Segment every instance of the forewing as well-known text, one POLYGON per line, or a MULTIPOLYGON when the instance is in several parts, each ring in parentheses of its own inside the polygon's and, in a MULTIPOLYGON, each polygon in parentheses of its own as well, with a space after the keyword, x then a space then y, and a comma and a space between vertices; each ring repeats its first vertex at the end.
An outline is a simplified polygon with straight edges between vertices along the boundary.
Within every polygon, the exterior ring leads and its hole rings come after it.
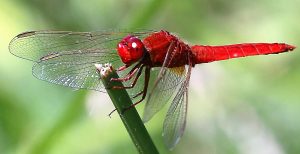
POLYGON ((158 79, 157 80, 154 87, 151 92, 147 100, 144 111, 143 120, 145 122, 149 121, 157 112, 163 108, 163 107, 168 101, 174 93, 179 85, 181 85, 181 84, 185 78, 185 68, 183 65, 182 67, 170 68, 165 68, 164 72, 162 73, 162 77, 158 79))
MULTIPOLYGON (((150 31, 142 32, 137 32, 133 33, 126 31, 112 31, 108 32, 104 31, 92 32, 82 32, 60 31, 30 31, 18 35, 10 42, 9 47, 10 52, 15 55, 22 58, 33 61, 47 60, 47 58, 54 58, 61 55, 80 54, 84 55, 87 51, 89 53, 93 51, 93 50, 101 51, 104 49, 115 49, 118 41, 119 41, 124 37, 129 34, 135 35, 142 38, 150 33, 150 31)), ((113 54, 117 54, 114 50, 109 52, 113 54)))
POLYGON ((164 141, 168 148, 171 149, 178 143, 185 129, 186 123, 187 110, 188 98, 188 88, 191 70, 191 66, 189 66, 185 80, 180 86, 180 87, 176 95, 172 101, 171 105, 167 113, 163 126, 163 133, 164 141))
POLYGON ((124 64, 122 64, 116 50, 117 43, 124 37, 129 34, 137 36, 142 39, 150 33, 150 31, 144 32, 137 32, 133 33, 124 31, 104 32, 80 32, 58 31, 33 31, 23 33, 15 37, 10 43, 9 48, 11 53, 19 57, 36 62, 33 68, 33 75, 39 79, 53 83, 71 87, 74 88, 83 88, 101 91, 102 89, 102 84, 98 81, 99 77, 94 64, 112 63, 115 69, 124 64))

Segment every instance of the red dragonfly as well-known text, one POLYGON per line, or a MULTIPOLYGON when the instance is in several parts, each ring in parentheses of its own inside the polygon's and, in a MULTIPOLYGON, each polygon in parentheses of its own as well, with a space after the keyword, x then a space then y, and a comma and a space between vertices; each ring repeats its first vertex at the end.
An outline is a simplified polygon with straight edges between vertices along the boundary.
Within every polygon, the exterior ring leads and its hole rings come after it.
POLYGON ((58 84, 78 89, 90 89, 105 92, 105 89, 99 79, 100 77, 96 68, 95 64, 111 63, 114 68, 118 68, 118 73, 121 77, 111 81, 122 81, 130 95, 136 103, 132 106, 146 100, 143 118, 144 122, 150 120, 167 102, 172 101, 163 124, 163 134, 166 145, 171 149, 176 145, 183 134, 185 128, 186 122, 188 95, 188 89, 191 73, 191 69, 197 64, 206 63, 234 58, 256 55, 278 54, 283 52, 292 51, 296 47, 283 43, 249 43, 218 46, 189 45, 180 40, 178 37, 166 31, 162 30, 160 31, 130 32, 126 31, 100 32, 81 32, 59 31, 36 31, 26 32, 18 35, 10 42, 9 49, 11 53, 19 57, 36 62, 35 63, 32 70, 34 76, 39 79, 58 84))

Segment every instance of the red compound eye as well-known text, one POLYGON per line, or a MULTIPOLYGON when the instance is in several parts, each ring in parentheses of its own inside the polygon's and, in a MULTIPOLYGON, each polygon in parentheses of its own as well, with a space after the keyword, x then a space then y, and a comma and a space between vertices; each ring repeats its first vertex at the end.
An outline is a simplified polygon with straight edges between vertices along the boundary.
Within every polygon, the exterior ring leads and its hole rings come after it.
POLYGON ((128 35, 119 42, 117 47, 118 53, 123 62, 123 63, 128 64, 133 63, 139 60, 143 55, 145 51, 144 45, 143 45, 142 41, 138 38, 134 36, 130 35, 128 35))

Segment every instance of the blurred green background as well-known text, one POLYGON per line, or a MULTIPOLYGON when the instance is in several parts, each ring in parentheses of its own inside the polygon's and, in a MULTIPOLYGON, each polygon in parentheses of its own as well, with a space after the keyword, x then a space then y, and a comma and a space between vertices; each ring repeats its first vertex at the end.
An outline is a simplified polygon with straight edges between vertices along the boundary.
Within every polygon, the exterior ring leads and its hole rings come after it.
MULTIPOLYGON (((10 54, 8 50, 9 41, 16 35, 24 31, 35 30, 57 30, 90 31, 125 28, 165 29, 176 34, 191 44, 197 44, 217 45, 250 42, 285 42, 296 46, 300 45, 300 0, 262 0, 258 1, 236 0, 229 1, 223 0, 193 0, 189 1, 175 0, 150 0, 146 1, 132 0, 92 0, 88 1, 74 0, 50 0, 46 1, 34 0, 0 0, 0 140, 0 153, 17 154, 65 154, 132 153, 137 153, 117 114, 110 118, 106 115, 114 108, 106 94, 83 90, 75 91, 69 88, 51 84, 35 79, 31 74, 31 62, 18 58, 10 54)), ((225 153, 267 154, 300 153, 300 97, 299 93, 300 81, 300 55, 298 49, 296 51, 284 54, 243 58, 200 65, 193 69, 191 80, 188 119, 186 131, 181 141, 174 150, 170 152, 164 147, 161 135, 163 118, 166 112, 166 107, 146 125, 156 145, 161 153, 225 153)), ((136 107, 142 112, 143 105, 136 107)))

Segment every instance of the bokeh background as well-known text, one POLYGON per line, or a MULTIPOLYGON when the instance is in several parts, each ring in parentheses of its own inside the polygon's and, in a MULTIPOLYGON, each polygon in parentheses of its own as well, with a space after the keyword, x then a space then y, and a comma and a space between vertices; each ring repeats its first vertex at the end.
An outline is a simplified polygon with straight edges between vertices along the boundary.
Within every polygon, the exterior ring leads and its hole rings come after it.
MULTIPOLYGON (((31 62, 18 58, 10 54, 8 50, 9 41, 16 35, 24 31, 35 30, 55 30, 92 31, 110 29, 129 28, 164 29, 173 32, 191 44, 197 44, 217 45, 250 42, 285 42, 299 47, 300 41, 300 0, 279 0, 275 1, 267 0, 252 1, 244 0, 193 0, 189 1, 177 0, 92 0, 88 1, 76 0, 0 0, 0 153, 16 154, 64 154, 133 153, 137 152, 119 118, 116 114, 109 118, 108 113, 114 108, 107 95, 87 90, 74 90, 64 87, 37 80, 31 74, 31 62)), ((161 135, 163 121, 167 108, 165 108, 146 125, 156 145, 161 153, 224 153, 267 154, 300 153, 300 54, 297 48, 295 51, 278 55, 272 55, 243 58, 200 65, 193 69, 189 92, 190 96, 188 119, 186 131, 181 141, 173 151, 169 151, 164 147, 161 135)), ((142 111, 144 105, 139 105, 137 110, 142 111)))

